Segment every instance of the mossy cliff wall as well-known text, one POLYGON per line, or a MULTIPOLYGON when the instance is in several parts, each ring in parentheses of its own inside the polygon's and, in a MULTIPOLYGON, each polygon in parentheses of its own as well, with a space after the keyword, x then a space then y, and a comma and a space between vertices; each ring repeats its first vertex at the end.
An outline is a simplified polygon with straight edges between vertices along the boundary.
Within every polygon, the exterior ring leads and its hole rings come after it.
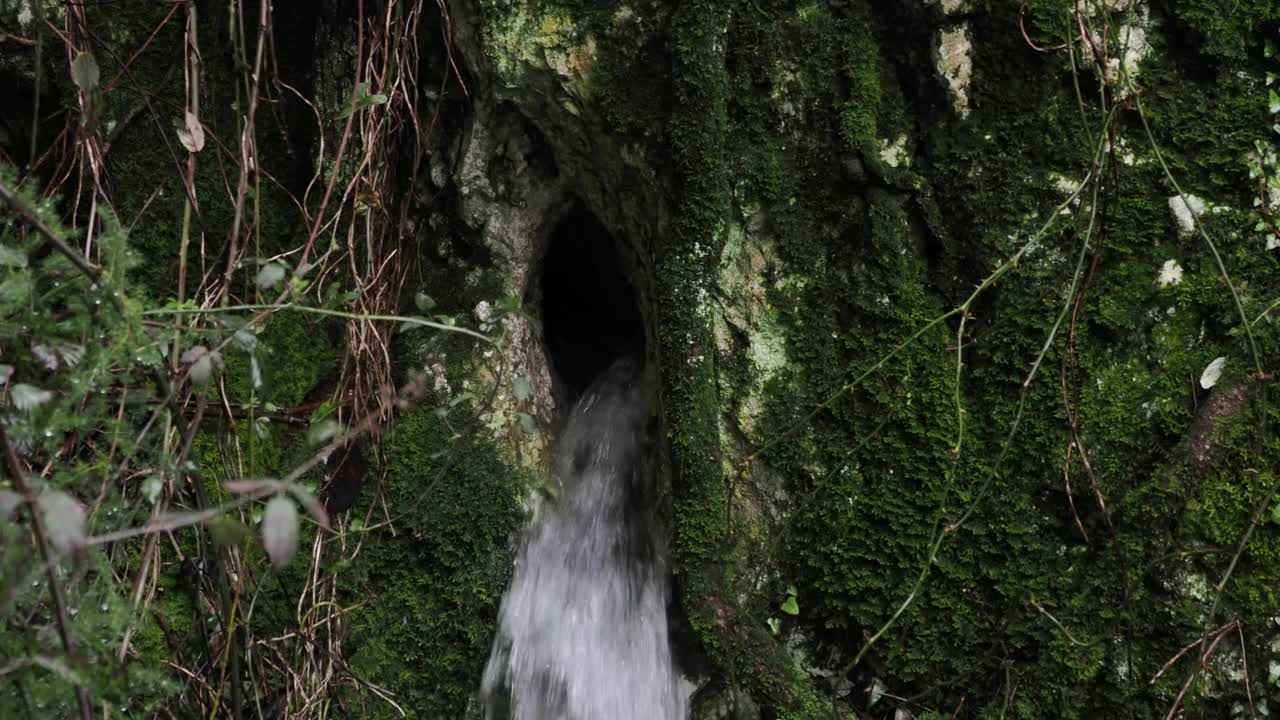
MULTIPOLYGON (((411 718, 462 717, 472 704, 509 565, 509 541, 531 509, 559 412, 537 321, 537 267, 554 225, 578 202, 599 218, 621 247, 642 308, 666 441, 663 451, 682 663, 698 683, 696 717, 1163 717, 1180 701, 1191 718, 1259 717, 1280 698, 1280 525, 1272 520, 1280 452, 1272 374, 1280 347, 1280 255, 1270 229, 1280 194, 1266 186, 1273 144, 1280 7, 1266 0, 790 1, 475 0, 448 4, 453 56, 444 52, 440 17, 420 39, 425 68, 446 90, 421 99, 423 115, 443 118, 422 165, 429 168, 405 310, 421 292, 446 312, 504 338, 494 347, 407 335, 394 348, 400 371, 427 368, 431 392, 423 405, 399 417, 372 463, 399 530, 364 529, 363 551, 339 572, 348 613, 343 646, 359 716, 399 715, 361 687, 385 687, 411 718), (1198 648, 1161 667, 1204 636, 1213 650, 1190 683, 1198 648), (493 320, 494 309, 522 303, 527 312, 493 320), (1226 358, 1216 383, 1201 376, 1215 358, 1226 358), (512 375, 529 380, 527 391, 512 393, 512 375)), ((133 241, 150 259, 139 278, 163 298, 180 228, 182 191, 156 127, 136 121, 108 156, 123 216, 152 204, 133 241)), ((342 350, 336 325, 267 327, 260 343, 276 352, 272 403, 284 408, 326 388, 342 350)), ((351 18, 275 28, 304 91, 343 66, 351 18)), ((300 452, 295 432, 242 428, 268 473, 300 452)), ((297 241, 276 191, 265 187, 257 232, 268 251, 297 241)), ((224 166, 213 160, 198 168, 203 223, 225 225, 224 166)), ((308 177, 307 152, 279 147, 261 160, 282 177, 308 177)), ((274 585, 260 599, 267 622, 289 623, 290 598, 274 585)), ((136 83, 174 86, 164 67, 138 63, 136 83)), ((223 473, 212 439, 196 449, 206 476, 223 473)), ((191 607, 176 599, 161 607, 176 628, 190 623, 191 607)), ((139 645, 162 668, 163 639, 154 627, 139 645)), ((246 401, 245 367, 231 367, 229 392, 246 401)), ((352 516, 364 516, 376 494, 366 491, 352 516)), ((181 40, 161 32, 156 49, 181 40)))
POLYGON ((1154 676, 1183 646, 1238 618, 1245 640, 1222 641, 1182 701, 1206 718, 1247 711, 1272 693, 1277 526, 1267 522, 1276 456, 1273 411, 1230 289, 1205 240, 1190 226, 1170 176, 1209 208, 1197 218, 1214 241, 1247 316, 1262 371, 1271 371, 1278 339, 1268 305, 1277 295, 1276 255, 1257 223, 1259 181, 1249 173, 1249 155, 1275 139, 1266 100, 1267 40, 1276 41, 1278 11, 1268 3, 986 3, 768 2, 736 3, 482 3, 472 21, 509 99, 548 136, 568 134, 527 95, 518 78, 555 76, 559 56, 590 48, 572 91, 576 115, 653 172, 662 230, 651 244, 655 326, 672 484, 673 550, 682 607, 716 678, 700 696, 701 712, 737 711, 795 718, 847 713, 1029 717, 1161 717, 1172 707, 1193 663, 1154 676), (1259 507, 1265 511, 1219 595, 1216 591, 1259 507), (1219 356, 1227 369, 1211 390, 1200 383, 1201 372, 1219 356), (894 623, 853 666, 854 654, 890 619, 894 623), (910 339, 934 319, 964 304, 964 336, 957 313, 910 339), (996 271, 1001 276, 965 305, 975 287, 996 271), (917 585, 938 538, 936 563, 917 585), (794 590, 798 615, 780 609, 794 590), (1097 131, 1107 134, 1095 168, 1097 131))

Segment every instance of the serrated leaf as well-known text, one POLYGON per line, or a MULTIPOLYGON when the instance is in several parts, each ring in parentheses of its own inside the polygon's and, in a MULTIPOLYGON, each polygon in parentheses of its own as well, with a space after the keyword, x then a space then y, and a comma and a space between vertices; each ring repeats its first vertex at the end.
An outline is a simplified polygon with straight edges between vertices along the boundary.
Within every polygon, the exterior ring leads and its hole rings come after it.
POLYGON ((71 64, 71 74, 73 81, 81 91, 88 92, 96 88, 99 84, 100 74, 98 65, 92 52, 80 52, 71 64))
POLYGON ((21 268, 27 267, 28 261, 26 254, 19 250, 4 244, 0 244, 0 265, 21 268))
POLYGON ((16 383, 10 390, 11 397, 16 408, 23 411, 29 411, 50 401, 53 397, 53 392, 25 383, 16 383))
POLYGON ((532 434, 536 432, 536 424, 533 417, 526 413, 519 413, 519 422, 523 431, 528 434, 532 434))
POLYGON ((800 610, 798 604, 796 596, 790 595, 780 606, 781 611, 790 615, 798 615, 800 610))
POLYGON ((261 289, 269 289, 280 283, 284 278, 286 274, 286 269, 282 264, 272 262, 262 266, 258 273, 256 282, 261 289))
POLYGON ((66 341, 54 341, 52 344, 57 353, 68 367, 75 367, 82 361, 87 349, 82 345, 66 341))
POLYGON ((308 431, 308 442, 313 446, 320 445, 326 443, 330 440, 339 432, 340 428, 339 424, 335 421, 331 419, 328 419, 312 424, 308 431))
POLYGON ((322 503, 307 489, 294 483, 287 487, 292 496, 298 501, 317 524, 326 529, 330 529, 330 518, 322 503))
POLYGON ((37 501, 37 505, 45 526, 45 539, 54 550, 61 554, 67 554, 80 551, 85 547, 87 526, 85 509, 79 502, 66 493, 59 491, 51 491, 41 494, 37 501))
POLYGON ((277 495, 268 502, 262 517, 262 535, 263 545, 274 569, 278 572, 286 566, 297 550, 299 530, 299 519, 294 502, 284 495, 277 495))
POLYGON ((512 380, 513 388, 513 392, 515 397, 518 402, 523 402, 529 398, 531 393, 531 389, 529 381, 524 376, 517 376, 512 380))
POLYGON ((60 364, 59 359, 53 348, 43 344, 38 343, 31 346, 31 352, 40 363, 48 370, 57 370, 60 364))
POLYGON ((1212 388, 1218 381, 1225 365, 1226 357, 1218 357, 1209 363, 1202 373, 1199 381, 1202 388, 1207 389, 1212 388))

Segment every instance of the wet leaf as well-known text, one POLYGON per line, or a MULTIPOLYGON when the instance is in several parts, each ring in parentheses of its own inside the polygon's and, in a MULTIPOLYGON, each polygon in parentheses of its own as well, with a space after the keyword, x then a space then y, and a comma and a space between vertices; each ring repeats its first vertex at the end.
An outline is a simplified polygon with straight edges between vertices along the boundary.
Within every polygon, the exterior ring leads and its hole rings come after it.
POLYGON ((513 379, 513 390, 515 397, 518 402, 523 402, 529 398, 531 393, 531 389, 529 381, 524 376, 518 376, 513 379))
POLYGON ((277 571, 283 570, 297 550, 299 529, 299 519, 295 505, 289 498, 283 495, 277 495, 268 502, 262 517, 262 536, 263 544, 273 567, 277 571))
POLYGON ((77 552, 85 547, 87 530, 85 509, 79 502, 60 490, 43 493, 37 500, 37 505, 45 524, 46 540, 52 548, 60 554, 77 552))
POLYGON ((0 266, 7 266, 21 268, 26 267, 28 263, 28 259, 25 253, 20 250, 4 244, 0 244, 0 266))
POLYGON ((1210 362, 1203 371, 1199 381, 1202 388, 1207 389, 1212 388, 1218 381, 1225 365, 1226 357, 1219 357, 1210 362))
POLYGON ((282 264, 273 262, 263 265, 259 271, 256 282, 261 289, 269 289, 280 283, 284 278, 286 274, 286 269, 282 264))
POLYGON ((178 125, 176 129, 180 143, 190 152, 197 153, 203 148, 205 141, 204 131, 201 123, 194 113, 186 110, 183 125, 178 125))
POLYGON ((60 364, 59 359, 55 351, 50 347, 46 345, 37 343, 31 346, 31 352, 44 367, 49 370, 57 370, 60 364))
POLYGON ((84 356, 86 351, 85 347, 76 343, 64 341, 54 341, 52 344, 56 352, 68 367, 74 367, 80 363, 84 356))
POLYGON ((142 490, 149 503, 153 505, 158 501, 164 485, 163 480, 160 475, 150 475, 144 481, 142 485, 142 490))
POLYGON ((313 424, 308 431, 308 442, 313 446, 320 445, 326 443, 338 433, 340 429, 339 425, 335 420, 328 419, 313 424))
POLYGON ((233 335, 233 343, 237 348, 246 353, 253 353, 256 349, 258 341, 257 337, 252 331, 246 330, 238 330, 233 335))
POLYGON ((192 364, 200 358, 208 353, 208 349, 202 345, 196 345, 181 354, 181 362, 185 364, 192 364))
POLYGON ((16 408, 25 411, 29 411, 50 401, 53 397, 53 392, 25 383, 17 383, 11 389, 11 397, 16 408))
POLYGON ((80 90, 87 92, 91 91, 98 86, 100 77, 99 67, 92 52, 80 52, 71 64, 71 74, 73 81, 80 90))
POLYGON ((0 523, 5 522, 21 503, 22 497, 20 494, 11 490, 0 488, 0 523))
POLYGON ((303 507, 316 523, 326 529, 330 529, 330 521, 329 516, 322 503, 307 489, 298 485, 289 485, 288 490, 303 507))
POLYGON ((797 599, 795 595, 790 595, 780 606, 782 612, 792 615, 798 615, 800 610, 798 604, 797 599))

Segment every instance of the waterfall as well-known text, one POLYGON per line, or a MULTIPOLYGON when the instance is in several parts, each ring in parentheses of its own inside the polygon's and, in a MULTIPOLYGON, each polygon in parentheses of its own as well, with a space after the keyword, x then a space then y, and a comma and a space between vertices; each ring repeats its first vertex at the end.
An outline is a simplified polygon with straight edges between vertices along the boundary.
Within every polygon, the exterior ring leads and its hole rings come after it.
POLYGON ((574 406, 554 452, 554 468, 564 489, 559 500, 528 529, 518 554, 513 578, 501 605, 498 631, 482 682, 481 697, 487 720, 683 720, 686 713, 669 644, 666 609, 669 590, 665 540, 654 506, 654 475, 651 463, 651 411, 641 384, 638 363, 624 357, 594 381, 574 406))

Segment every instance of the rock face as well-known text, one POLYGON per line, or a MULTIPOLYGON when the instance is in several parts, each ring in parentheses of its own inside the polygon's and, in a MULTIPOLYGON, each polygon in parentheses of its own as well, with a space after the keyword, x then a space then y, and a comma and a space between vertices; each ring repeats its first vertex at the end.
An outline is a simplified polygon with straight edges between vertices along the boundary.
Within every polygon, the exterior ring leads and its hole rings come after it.
MULTIPOLYGON (((719 718, 735 704, 776 717, 827 717, 854 709, 880 716, 953 712, 1030 717, 1162 714, 1173 705, 1188 668, 1149 680, 1182 646, 1236 616, 1253 631, 1244 651, 1255 668, 1269 663, 1280 538, 1269 526, 1254 531, 1220 597, 1166 577, 1222 579, 1256 509, 1267 507, 1272 475, 1248 471, 1277 452, 1247 430, 1273 411, 1232 390, 1254 383, 1244 370, 1210 393, 1191 382, 1215 356, 1234 356, 1233 368, 1267 369, 1278 337, 1269 313, 1251 325, 1251 342, 1214 255, 1190 226, 1194 217, 1213 238, 1250 323, 1277 292, 1247 156, 1270 141, 1261 32, 1276 11, 1258 3, 1197 32, 1209 3, 1106 3, 1071 10, 1045 2, 997 10, 970 3, 684 3, 676 10, 650 3, 529 3, 486 1, 454 9, 453 23, 473 81, 469 133, 454 181, 517 293, 537 261, 547 224, 572 197, 596 214, 628 256, 662 408, 679 614, 692 633, 682 660, 700 685, 694 711, 719 718), (554 178, 518 168, 498 178, 519 191, 503 200, 476 173, 515 115, 554 159, 554 178), (1213 196, 1214 212, 1172 199, 1213 196)), ((1187 706, 1222 707, 1261 695, 1263 680, 1214 665, 1187 706)))
MULTIPOLYGON (((404 189, 419 220, 405 252, 418 271, 402 302, 422 296, 500 339, 490 347, 410 337, 393 348, 402 370, 424 368, 438 408, 473 408, 479 421, 461 428, 429 406, 399 416, 379 460, 389 504, 408 515, 405 534, 372 531, 342 580, 339 601, 361 607, 344 621, 343 653, 366 701, 365 683, 392 692, 408 717, 459 717, 474 704, 519 525, 558 496, 548 458, 579 384, 547 328, 584 323, 644 357, 643 385, 659 418, 657 524, 669 528, 673 595, 668 619, 695 718, 966 717, 1162 717, 1181 702, 1190 717, 1247 717, 1275 697, 1280 587, 1275 393, 1266 389, 1280 354, 1275 83, 1279 6, 1267 0, 1024 2, 829 0, 459 0, 429 11, 418 40, 423 73, 440 85, 418 98, 421 118, 440 118, 421 154, 421 185, 404 189), (624 291, 598 290, 600 309, 546 302, 549 280, 592 271, 624 291), (557 238, 600 245, 567 276, 547 270, 557 238), (1212 390, 1196 383, 1208 364, 1228 358, 1212 390), (1203 636, 1208 656, 1194 679, 1195 649, 1164 665, 1203 636)), ((275 29, 284 62, 302 66, 317 96, 340 102, 346 86, 324 85, 352 63, 351 17, 275 29)), ((123 218, 156 202, 133 242, 157 269, 170 262, 183 190, 133 181, 116 192, 123 218)), ((135 122, 109 156, 114 177, 149 178, 172 169, 148 125, 135 122)), ((284 363, 316 354, 314 336, 279 342, 284 363)), ((202 164, 211 215, 222 211, 221 176, 202 164)), ((0 17, 23 29, 28 2, 0 3, 0 17)), ((291 230, 264 210, 260 236, 287 237, 291 230)), ((385 703, 368 700, 361 716, 400 717, 385 703)), ((31 68, 6 58, 0 70, 20 82, 31 68)), ((281 149, 271 167, 311 162, 281 149)), ((233 87, 210 107, 233 107, 233 87)), ((286 204, 266 188, 264 208, 286 204)), ((129 30, 143 41, 155 22, 129 30)))

